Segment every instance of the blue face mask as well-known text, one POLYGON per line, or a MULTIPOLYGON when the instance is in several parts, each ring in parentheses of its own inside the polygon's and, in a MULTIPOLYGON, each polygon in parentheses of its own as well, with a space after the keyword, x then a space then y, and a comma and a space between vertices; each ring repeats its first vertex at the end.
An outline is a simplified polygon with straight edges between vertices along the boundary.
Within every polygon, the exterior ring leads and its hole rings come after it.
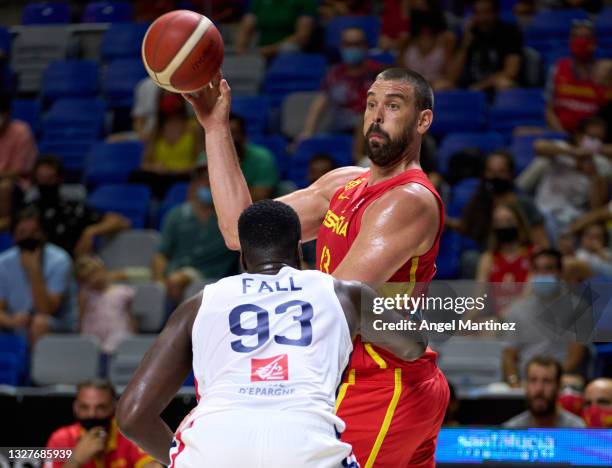
POLYGON ((360 47, 346 47, 341 50, 341 53, 343 62, 349 65, 358 65, 364 62, 366 58, 366 50, 360 47))
POLYGON ((208 205, 212 205, 212 194, 209 188, 207 187, 201 186, 203 187, 198 187, 197 190, 196 194, 198 201, 199 201, 204 204, 208 205))
POLYGON ((530 281, 533 290, 538 296, 543 297, 551 297, 555 295, 559 290, 560 286, 560 282, 558 278, 554 275, 550 274, 538 274, 532 276, 530 281))

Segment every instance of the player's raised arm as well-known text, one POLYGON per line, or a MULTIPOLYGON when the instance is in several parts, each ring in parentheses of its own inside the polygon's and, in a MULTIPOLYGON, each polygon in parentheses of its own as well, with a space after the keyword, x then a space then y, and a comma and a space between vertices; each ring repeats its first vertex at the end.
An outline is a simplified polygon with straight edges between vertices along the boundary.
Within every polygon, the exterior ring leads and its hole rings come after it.
MULTIPOLYGON (((231 103, 231 90, 226 80, 221 78, 220 73, 213 81, 211 86, 205 88, 194 94, 183 94, 193 107, 197 117, 206 134, 206 151, 212 194, 220 228, 227 246, 234 251, 239 249, 237 222, 240 215, 252 202, 249 190, 241 170, 229 127, 229 115, 231 103)), ((290 194, 279 199, 293 208, 298 214, 302 225, 303 241, 314 238, 328 207, 331 197, 338 188, 363 172, 364 168, 348 167, 331 171, 310 187, 290 194)))
POLYGON ((364 341, 373 343, 390 352, 401 359, 407 361, 418 359, 426 349, 428 341, 426 337, 417 331, 401 330, 381 330, 379 326, 375 326, 374 322, 387 323, 396 323, 411 318, 401 311, 383 308, 384 303, 383 298, 371 287, 361 282, 334 280, 334 287, 346 317, 350 332, 353 337, 357 334, 361 335, 364 341))
POLYGON ((185 302, 173 313, 164 329, 146 354, 137 370, 122 395, 117 410, 117 420, 122 433, 140 447, 165 465, 170 464, 169 451, 172 443, 173 433, 160 416, 185 381, 192 367, 192 354, 191 331, 201 300, 201 294, 185 302))
POLYGON ((349 251, 333 274, 334 278, 357 280, 373 284, 379 284, 389 280, 396 271, 409 259, 422 255, 428 251, 435 241, 440 221, 440 208, 436 199, 428 189, 416 183, 412 183, 392 190, 370 205, 364 213, 359 232, 349 251))

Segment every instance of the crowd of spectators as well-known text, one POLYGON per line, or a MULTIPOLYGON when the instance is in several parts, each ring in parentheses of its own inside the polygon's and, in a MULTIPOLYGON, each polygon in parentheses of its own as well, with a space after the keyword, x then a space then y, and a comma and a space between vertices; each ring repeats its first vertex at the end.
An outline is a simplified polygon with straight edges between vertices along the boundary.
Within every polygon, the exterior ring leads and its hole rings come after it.
MULTIPOLYGON (((584 280, 612 277, 612 252, 609 246, 611 212, 609 183, 612 176, 609 114, 612 96, 612 65, 597 54, 597 38, 591 21, 575 22, 567 39, 569 52, 547 69, 545 127, 514 129, 514 135, 534 135, 533 158, 526 167, 518 169, 514 155, 501 146, 486 154, 453 156, 462 166, 462 177, 439 170, 436 149, 441 139, 429 136, 427 170, 446 199, 461 177, 479 179, 463 207, 447 216, 446 230, 462 240, 461 277, 491 284, 492 299, 485 318, 531 324, 507 339, 502 361, 503 378, 510 387, 525 385, 529 410, 507 424, 580 425, 565 413, 550 413, 551 403, 563 398, 562 378, 588 379, 591 348, 579 343, 593 324, 562 316, 565 307, 571 315, 584 280)), ((323 0, 253 0, 246 9, 242 1, 210 1, 204 10, 193 1, 193 9, 202 11, 221 24, 235 23, 227 54, 260 54, 270 65, 278 54, 300 52, 326 52, 333 61, 322 80, 319 93, 308 108, 293 110, 304 115, 303 127, 288 148, 322 133, 355 135, 354 161, 362 162, 362 115, 367 89, 379 71, 394 64, 418 70, 440 92, 456 89, 484 90, 491 101, 503 90, 526 86, 526 56, 522 26, 535 12, 568 7, 564 2, 516 2, 513 22, 495 0, 476 0, 467 7, 461 2, 447 2, 444 10, 437 0, 323 0), (335 17, 346 15, 381 14, 381 31, 374 51, 366 31, 354 26, 342 30, 339 50, 334 54, 324 48, 322 31, 335 17)), ((109 271, 97 256, 102 241, 132 227, 129 219, 119 213, 98 211, 79 198, 71 197, 60 158, 38 153, 34 134, 25 123, 11 118, 11 93, 0 95, 0 229, 11 233, 14 245, 0 254, 0 331, 23 334, 33 343, 48 332, 79 332, 98 335, 106 352, 111 353, 123 337, 139 329, 130 309, 134 294, 122 272, 109 271)), ((239 272, 238 254, 227 250, 217 224, 206 166, 205 136, 181 96, 163 91, 147 78, 135 87, 130 129, 107 136, 107 142, 140 141, 145 146, 140 167, 129 175, 129 182, 149 185, 157 207, 175 184, 188 184, 186 200, 168 211, 160 224, 161 241, 150 266, 152 279, 165 287, 169 310, 182 301, 189 286, 239 272)), ((231 114, 231 135, 253 200, 275 197, 281 190, 281 169, 271 149, 253 142, 245 118, 231 114)), ((609 419, 612 406, 611 381, 599 378, 583 389, 588 424, 609 419)), ((311 183, 338 165, 333 155, 321 153, 308 160, 307 180, 311 183)), ((155 16, 176 6, 171 2, 156 2, 156 11, 137 4, 138 17, 155 16)), ((595 2, 570 2, 596 14, 602 7, 595 2)), ((313 245, 305 245, 305 266, 313 267, 313 245)))

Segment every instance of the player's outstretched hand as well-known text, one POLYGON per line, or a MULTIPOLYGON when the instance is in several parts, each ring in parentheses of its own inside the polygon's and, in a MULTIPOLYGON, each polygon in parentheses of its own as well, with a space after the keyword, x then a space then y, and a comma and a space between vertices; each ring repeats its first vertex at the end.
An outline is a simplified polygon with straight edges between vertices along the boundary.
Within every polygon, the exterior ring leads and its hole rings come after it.
POLYGON ((205 131, 210 131, 217 127, 229 126, 229 115, 231 103, 231 90, 228 83, 222 76, 221 71, 219 71, 208 85, 197 92, 189 93, 182 93, 183 97, 191 104, 194 109, 197 118, 205 131))

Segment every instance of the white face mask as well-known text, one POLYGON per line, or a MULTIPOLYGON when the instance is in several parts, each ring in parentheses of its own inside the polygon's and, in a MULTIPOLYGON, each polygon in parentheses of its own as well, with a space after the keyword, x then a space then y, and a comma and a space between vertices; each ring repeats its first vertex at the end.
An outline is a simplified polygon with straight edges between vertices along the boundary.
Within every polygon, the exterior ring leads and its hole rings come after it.
POLYGON ((601 151, 602 143, 600 139, 589 136, 584 136, 581 142, 580 146, 584 149, 595 154, 597 154, 601 151))

